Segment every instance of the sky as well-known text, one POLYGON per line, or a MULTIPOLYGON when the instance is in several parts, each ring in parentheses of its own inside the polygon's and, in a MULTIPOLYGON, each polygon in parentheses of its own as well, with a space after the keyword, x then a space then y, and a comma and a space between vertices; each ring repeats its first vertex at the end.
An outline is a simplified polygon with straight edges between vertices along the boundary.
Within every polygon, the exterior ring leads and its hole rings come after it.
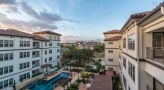
POLYGON ((44 30, 51 30, 58 33, 62 34, 62 42, 70 42, 82 40, 85 41, 92 41, 90 40, 99 41, 103 41, 104 37, 102 32, 109 31, 115 29, 116 29, 120 30, 123 26, 130 16, 132 14, 142 12, 149 11, 153 9, 163 1, 164 0, 0 0, 0 28, 7 29, 5 28, 10 28, 19 30, 31 33, 34 32, 44 30))

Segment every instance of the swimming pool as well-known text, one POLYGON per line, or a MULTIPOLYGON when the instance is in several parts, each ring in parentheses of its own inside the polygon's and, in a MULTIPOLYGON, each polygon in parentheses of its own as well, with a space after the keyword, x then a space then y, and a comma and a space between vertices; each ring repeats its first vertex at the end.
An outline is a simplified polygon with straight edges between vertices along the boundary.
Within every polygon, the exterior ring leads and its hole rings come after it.
POLYGON ((68 73, 62 72, 64 73, 61 73, 55 77, 48 81, 43 81, 40 83, 38 84, 34 84, 36 85, 28 88, 30 90, 53 90, 53 83, 57 81, 61 78, 63 77, 66 78, 70 76, 70 74, 68 73))

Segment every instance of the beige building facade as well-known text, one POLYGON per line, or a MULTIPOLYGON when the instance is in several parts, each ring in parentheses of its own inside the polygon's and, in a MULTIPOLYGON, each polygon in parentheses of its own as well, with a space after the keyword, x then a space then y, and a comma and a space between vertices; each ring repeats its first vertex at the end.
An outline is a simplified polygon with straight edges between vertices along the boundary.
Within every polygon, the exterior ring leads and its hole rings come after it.
POLYGON ((105 62, 106 70, 110 70, 115 71, 118 75, 119 73, 119 60, 118 62, 119 58, 119 41, 121 37, 119 33, 119 30, 114 30, 110 31, 104 32, 105 40, 104 38, 105 48, 105 62))
POLYGON ((125 25, 123 27, 120 32, 121 35, 122 33, 121 44, 120 42, 121 48, 120 52, 121 54, 121 72, 120 74, 124 90, 164 90, 164 77, 163 79, 164 73, 164 23, 164 8, 163 10, 164 2, 157 7, 151 11, 149 12, 144 12, 131 15, 129 19, 125 25))
POLYGON ((122 84, 123 86, 123 90, 164 90, 164 38, 164 3, 161 3, 161 4, 151 11, 147 12, 132 14, 119 32, 120 33, 114 34, 104 34, 105 36, 105 51, 106 69, 109 69, 115 71, 120 75, 122 84), (115 35, 119 35, 122 37, 118 40, 114 41, 110 39, 110 40, 107 38, 111 38, 117 36, 115 35), (113 57, 117 62, 110 62, 108 61, 112 61, 113 57), (118 67, 116 70, 114 66, 111 65, 117 65, 118 67), (113 52, 114 53, 109 53, 109 52, 113 52))

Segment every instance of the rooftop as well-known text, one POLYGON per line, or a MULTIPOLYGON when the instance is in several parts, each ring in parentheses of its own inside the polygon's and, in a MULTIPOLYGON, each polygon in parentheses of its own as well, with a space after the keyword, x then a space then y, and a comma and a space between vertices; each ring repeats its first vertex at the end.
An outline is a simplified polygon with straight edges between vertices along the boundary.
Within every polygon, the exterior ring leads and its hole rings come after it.
POLYGON ((40 36, 36 35, 33 36, 35 37, 34 40, 35 40, 48 41, 49 41, 49 40, 40 36))
POLYGON ((121 36, 115 36, 113 37, 104 39, 104 41, 116 41, 121 39, 121 36))
POLYGON ((89 90, 112 90, 112 78, 110 76, 104 75, 95 75, 94 79, 89 90))
POLYGON ((12 29, 0 29, 0 35, 9 36, 13 36, 22 37, 35 38, 35 36, 31 34, 23 32, 18 30, 12 29))
POLYGON ((61 37, 61 34, 48 30, 44 31, 40 31, 32 33, 34 34, 47 34, 60 35, 61 37))
POLYGON ((120 30, 112 30, 110 31, 104 32, 104 34, 118 34, 120 30))

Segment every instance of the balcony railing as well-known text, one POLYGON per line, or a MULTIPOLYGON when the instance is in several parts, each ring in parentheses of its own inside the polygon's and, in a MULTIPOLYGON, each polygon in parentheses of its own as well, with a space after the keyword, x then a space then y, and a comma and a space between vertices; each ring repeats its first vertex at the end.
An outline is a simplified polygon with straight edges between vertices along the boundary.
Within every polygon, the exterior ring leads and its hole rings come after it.
POLYGON ((40 66, 39 64, 33 64, 32 67, 33 68, 40 66))
POLYGON ((162 64, 164 65, 164 47, 147 47, 147 59, 149 59, 162 64))

